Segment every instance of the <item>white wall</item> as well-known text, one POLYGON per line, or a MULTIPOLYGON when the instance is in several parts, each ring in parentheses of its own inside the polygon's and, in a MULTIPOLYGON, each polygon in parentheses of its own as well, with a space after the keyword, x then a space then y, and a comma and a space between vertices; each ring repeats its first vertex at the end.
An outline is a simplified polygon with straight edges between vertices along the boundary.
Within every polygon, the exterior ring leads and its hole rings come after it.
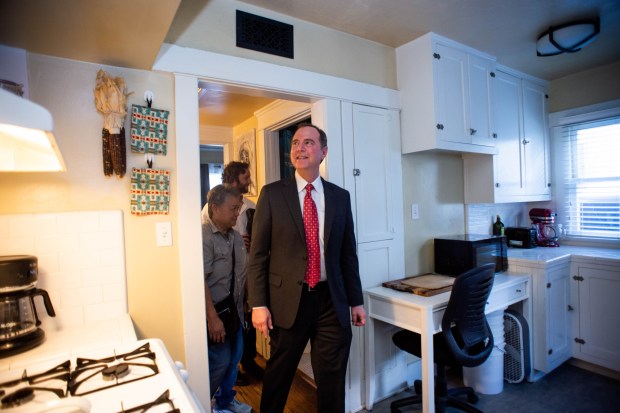
POLYGON ((391 88, 395 88, 396 84, 395 52, 393 48, 287 16, 266 10, 235 0, 208 0, 201 10, 192 10, 192 2, 182 2, 175 19, 186 24, 179 24, 174 27, 184 27, 183 33, 170 31, 165 39, 166 43, 261 61, 283 66, 298 68, 391 88), (237 9, 288 24, 294 25, 294 59, 290 59, 236 47, 236 37, 235 14, 237 9))

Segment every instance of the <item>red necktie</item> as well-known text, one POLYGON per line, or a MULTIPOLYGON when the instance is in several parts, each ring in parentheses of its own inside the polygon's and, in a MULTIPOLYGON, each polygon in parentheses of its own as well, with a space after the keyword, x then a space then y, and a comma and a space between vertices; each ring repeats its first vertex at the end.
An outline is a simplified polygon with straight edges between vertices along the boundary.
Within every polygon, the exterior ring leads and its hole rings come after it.
POLYGON ((305 277, 305 281, 310 287, 314 287, 320 280, 321 270, 321 265, 319 241, 319 226, 318 215, 316 205, 311 196, 311 192, 314 188, 312 184, 306 185, 306 194, 304 200, 304 205, 303 216, 308 256, 306 272, 305 277))

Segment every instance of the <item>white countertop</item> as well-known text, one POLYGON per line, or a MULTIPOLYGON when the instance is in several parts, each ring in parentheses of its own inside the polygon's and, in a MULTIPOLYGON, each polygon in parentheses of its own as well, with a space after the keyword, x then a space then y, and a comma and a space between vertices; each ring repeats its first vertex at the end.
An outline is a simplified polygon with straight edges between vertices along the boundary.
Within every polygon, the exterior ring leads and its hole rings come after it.
POLYGON ((16 355, 0 359, 0 370, 6 370, 18 368, 23 365, 59 359, 67 359, 85 350, 113 347, 117 345, 138 341, 130 315, 124 314, 119 317, 100 321, 95 321, 70 327, 55 328, 53 324, 44 319, 41 326, 45 334, 45 341, 40 345, 32 349, 16 355))
POLYGON ((508 248, 508 257, 509 261, 525 261, 530 263, 543 264, 547 264, 563 260, 567 260, 596 261, 602 264, 613 265, 620 265, 620 249, 590 247, 568 246, 561 246, 559 247, 537 247, 532 249, 508 248))

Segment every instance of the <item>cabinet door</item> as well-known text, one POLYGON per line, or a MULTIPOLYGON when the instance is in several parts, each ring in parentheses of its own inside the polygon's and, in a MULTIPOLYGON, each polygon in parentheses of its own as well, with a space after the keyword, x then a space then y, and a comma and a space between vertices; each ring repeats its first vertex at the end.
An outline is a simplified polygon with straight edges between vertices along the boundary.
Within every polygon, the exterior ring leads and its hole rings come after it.
POLYGON ((578 284, 579 306, 579 330, 576 341, 580 343, 577 357, 614 370, 620 371, 620 320, 620 275, 620 269, 612 267, 605 268, 579 265, 578 270, 578 284))
POLYGON ((394 238, 393 208, 392 195, 391 156, 390 135, 399 119, 394 119, 391 113, 384 109, 359 105, 353 105, 353 119, 354 155, 355 169, 359 172, 355 180, 355 193, 357 213, 357 237, 358 243, 362 243, 385 240, 394 238))
POLYGON ((497 135, 496 148, 498 152, 494 160, 494 166, 496 193, 499 196, 523 195, 524 191, 524 184, 521 172, 523 168, 523 156, 521 140, 521 80, 515 76, 497 71, 494 86, 494 124, 497 135))
POLYGON ((547 373, 571 357, 572 349, 572 323, 570 307, 570 270, 568 265, 548 271, 547 276, 547 301, 546 305, 547 329, 547 373))
POLYGON ((438 43, 435 50, 438 55, 435 66, 436 82, 435 88, 436 100, 437 122, 440 126, 438 135, 441 140, 462 143, 470 143, 469 126, 466 116, 466 107, 468 99, 468 75, 467 71, 468 57, 467 53, 438 43))
POLYGON ((473 55, 469 55, 468 63, 469 81, 469 133, 471 137, 471 143, 476 145, 491 146, 495 146, 495 140, 493 136, 492 113, 492 94, 494 86, 494 62, 479 56, 473 55))
POLYGON ((522 143, 525 156, 525 162, 524 177, 526 185, 526 195, 550 194, 550 189, 548 155, 547 99, 546 94, 546 89, 542 86, 523 79, 523 132, 522 143))

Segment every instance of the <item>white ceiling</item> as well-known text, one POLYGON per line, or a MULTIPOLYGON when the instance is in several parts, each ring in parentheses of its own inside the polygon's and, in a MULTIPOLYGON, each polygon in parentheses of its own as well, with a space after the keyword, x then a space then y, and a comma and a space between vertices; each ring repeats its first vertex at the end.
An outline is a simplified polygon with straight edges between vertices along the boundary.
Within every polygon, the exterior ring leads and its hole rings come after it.
MULTIPOLYGON (((620 0, 310 0, 239 0, 246 3, 345 32, 395 48, 431 30, 497 57, 499 62, 532 75, 550 80, 620 60, 620 0), (537 36, 549 26, 600 15, 601 33, 598 39, 578 53, 545 58, 536 57, 535 44, 537 36)), ((0 0, 0 44, 27 49, 31 52, 108 65, 149 70, 153 64, 167 33, 182 31, 187 22, 187 15, 196 16, 210 0, 0 0), (175 19, 177 12, 185 17, 175 19)), ((208 99, 201 99, 201 121, 218 126, 231 126, 247 119, 258 108, 270 100, 258 96, 258 100, 233 93, 219 93, 208 99)))

